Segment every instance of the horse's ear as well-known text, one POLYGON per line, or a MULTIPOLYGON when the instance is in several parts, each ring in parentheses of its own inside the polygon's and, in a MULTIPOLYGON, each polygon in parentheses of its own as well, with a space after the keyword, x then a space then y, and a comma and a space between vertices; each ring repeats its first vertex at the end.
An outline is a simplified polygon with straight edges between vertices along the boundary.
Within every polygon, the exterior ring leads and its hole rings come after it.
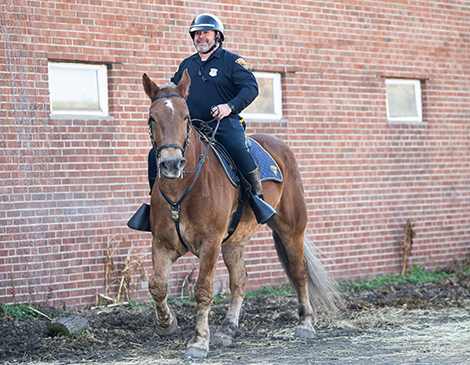
POLYGON ((183 72, 183 74, 181 79, 177 86, 176 90, 175 91, 181 95, 184 99, 186 99, 189 93, 189 88, 191 81, 186 68, 183 72))
POLYGON ((146 73, 144 73, 142 78, 142 82, 145 92, 150 99, 153 100, 159 90, 158 86, 152 81, 146 73))

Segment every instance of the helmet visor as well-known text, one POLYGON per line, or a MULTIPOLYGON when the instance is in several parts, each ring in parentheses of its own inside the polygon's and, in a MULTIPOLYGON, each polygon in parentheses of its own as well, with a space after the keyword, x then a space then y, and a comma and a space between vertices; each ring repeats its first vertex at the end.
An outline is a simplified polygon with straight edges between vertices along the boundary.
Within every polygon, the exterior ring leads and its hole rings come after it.
POLYGON ((207 31, 214 30, 215 26, 214 24, 198 24, 190 27, 189 32, 192 33, 196 32, 197 31, 207 31))

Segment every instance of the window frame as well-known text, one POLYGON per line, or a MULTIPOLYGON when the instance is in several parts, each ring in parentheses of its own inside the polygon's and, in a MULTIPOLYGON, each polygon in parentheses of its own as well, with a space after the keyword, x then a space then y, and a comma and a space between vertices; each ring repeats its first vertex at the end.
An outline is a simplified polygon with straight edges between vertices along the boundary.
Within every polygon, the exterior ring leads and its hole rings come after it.
POLYGON ((77 115, 88 116, 109 116, 108 93, 108 85, 107 64, 99 64, 77 63, 67 62, 49 61, 48 66, 49 86, 50 110, 51 116, 77 115), (97 74, 98 99, 99 109, 91 110, 66 109, 54 110, 50 84, 51 76, 51 69, 60 69, 79 70, 95 70, 97 74))
MULTIPOLYGON (((281 73, 271 72, 254 71, 253 73, 257 79, 262 78, 268 78, 272 79, 273 85, 273 99, 274 113, 248 113, 243 110, 240 114, 243 118, 248 119, 273 120, 278 120, 282 119, 282 92, 281 73)), ((256 99, 252 102, 255 103, 256 99)))
POLYGON ((386 102, 387 118, 388 122, 400 122, 421 123, 423 122, 422 113, 422 101, 421 80, 417 79, 396 79, 390 78, 385 80, 385 85, 412 85, 414 89, 416 112, 417 116, 409 116, 395 117, 390 115, 389 98, 388 93, 386 89, 386 102))

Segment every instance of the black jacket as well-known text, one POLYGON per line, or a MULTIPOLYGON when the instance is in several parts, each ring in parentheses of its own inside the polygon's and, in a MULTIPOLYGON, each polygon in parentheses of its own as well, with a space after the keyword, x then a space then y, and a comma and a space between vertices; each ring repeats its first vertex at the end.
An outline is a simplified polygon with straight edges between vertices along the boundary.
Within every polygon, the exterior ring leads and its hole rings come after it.
POLYGON ((258 85, 256 79, 243 58, 226 50, 219 47, 205 62, 201 61, 200 57, 197 53, 183 60, 171 81, 177 85, 180 80, 184 70, 187 69, 191 80, 191 84, 187 101, 188 106, 191 117, 200 119, 206 121, 212 119, 211 112, 211 107, 215 105, 227 103, 233 104, 235 115, 239 113, 249 105, 258 95, 258 85))

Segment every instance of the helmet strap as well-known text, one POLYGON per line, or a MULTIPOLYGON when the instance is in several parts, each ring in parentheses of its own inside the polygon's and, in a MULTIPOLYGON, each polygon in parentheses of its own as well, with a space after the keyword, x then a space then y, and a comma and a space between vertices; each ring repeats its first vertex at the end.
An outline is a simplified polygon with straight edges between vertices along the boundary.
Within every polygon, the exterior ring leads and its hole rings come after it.
POLYGON ((207 54, 213 51, 215 47, 217 47, 218 44, 222 45, 222 43, 220 39, 219 33, 217 30, 216 34, 215 41, 214 45, 210 47, 207 51, 203 52, 201 52, 199 53, 206 54, 207 54))

